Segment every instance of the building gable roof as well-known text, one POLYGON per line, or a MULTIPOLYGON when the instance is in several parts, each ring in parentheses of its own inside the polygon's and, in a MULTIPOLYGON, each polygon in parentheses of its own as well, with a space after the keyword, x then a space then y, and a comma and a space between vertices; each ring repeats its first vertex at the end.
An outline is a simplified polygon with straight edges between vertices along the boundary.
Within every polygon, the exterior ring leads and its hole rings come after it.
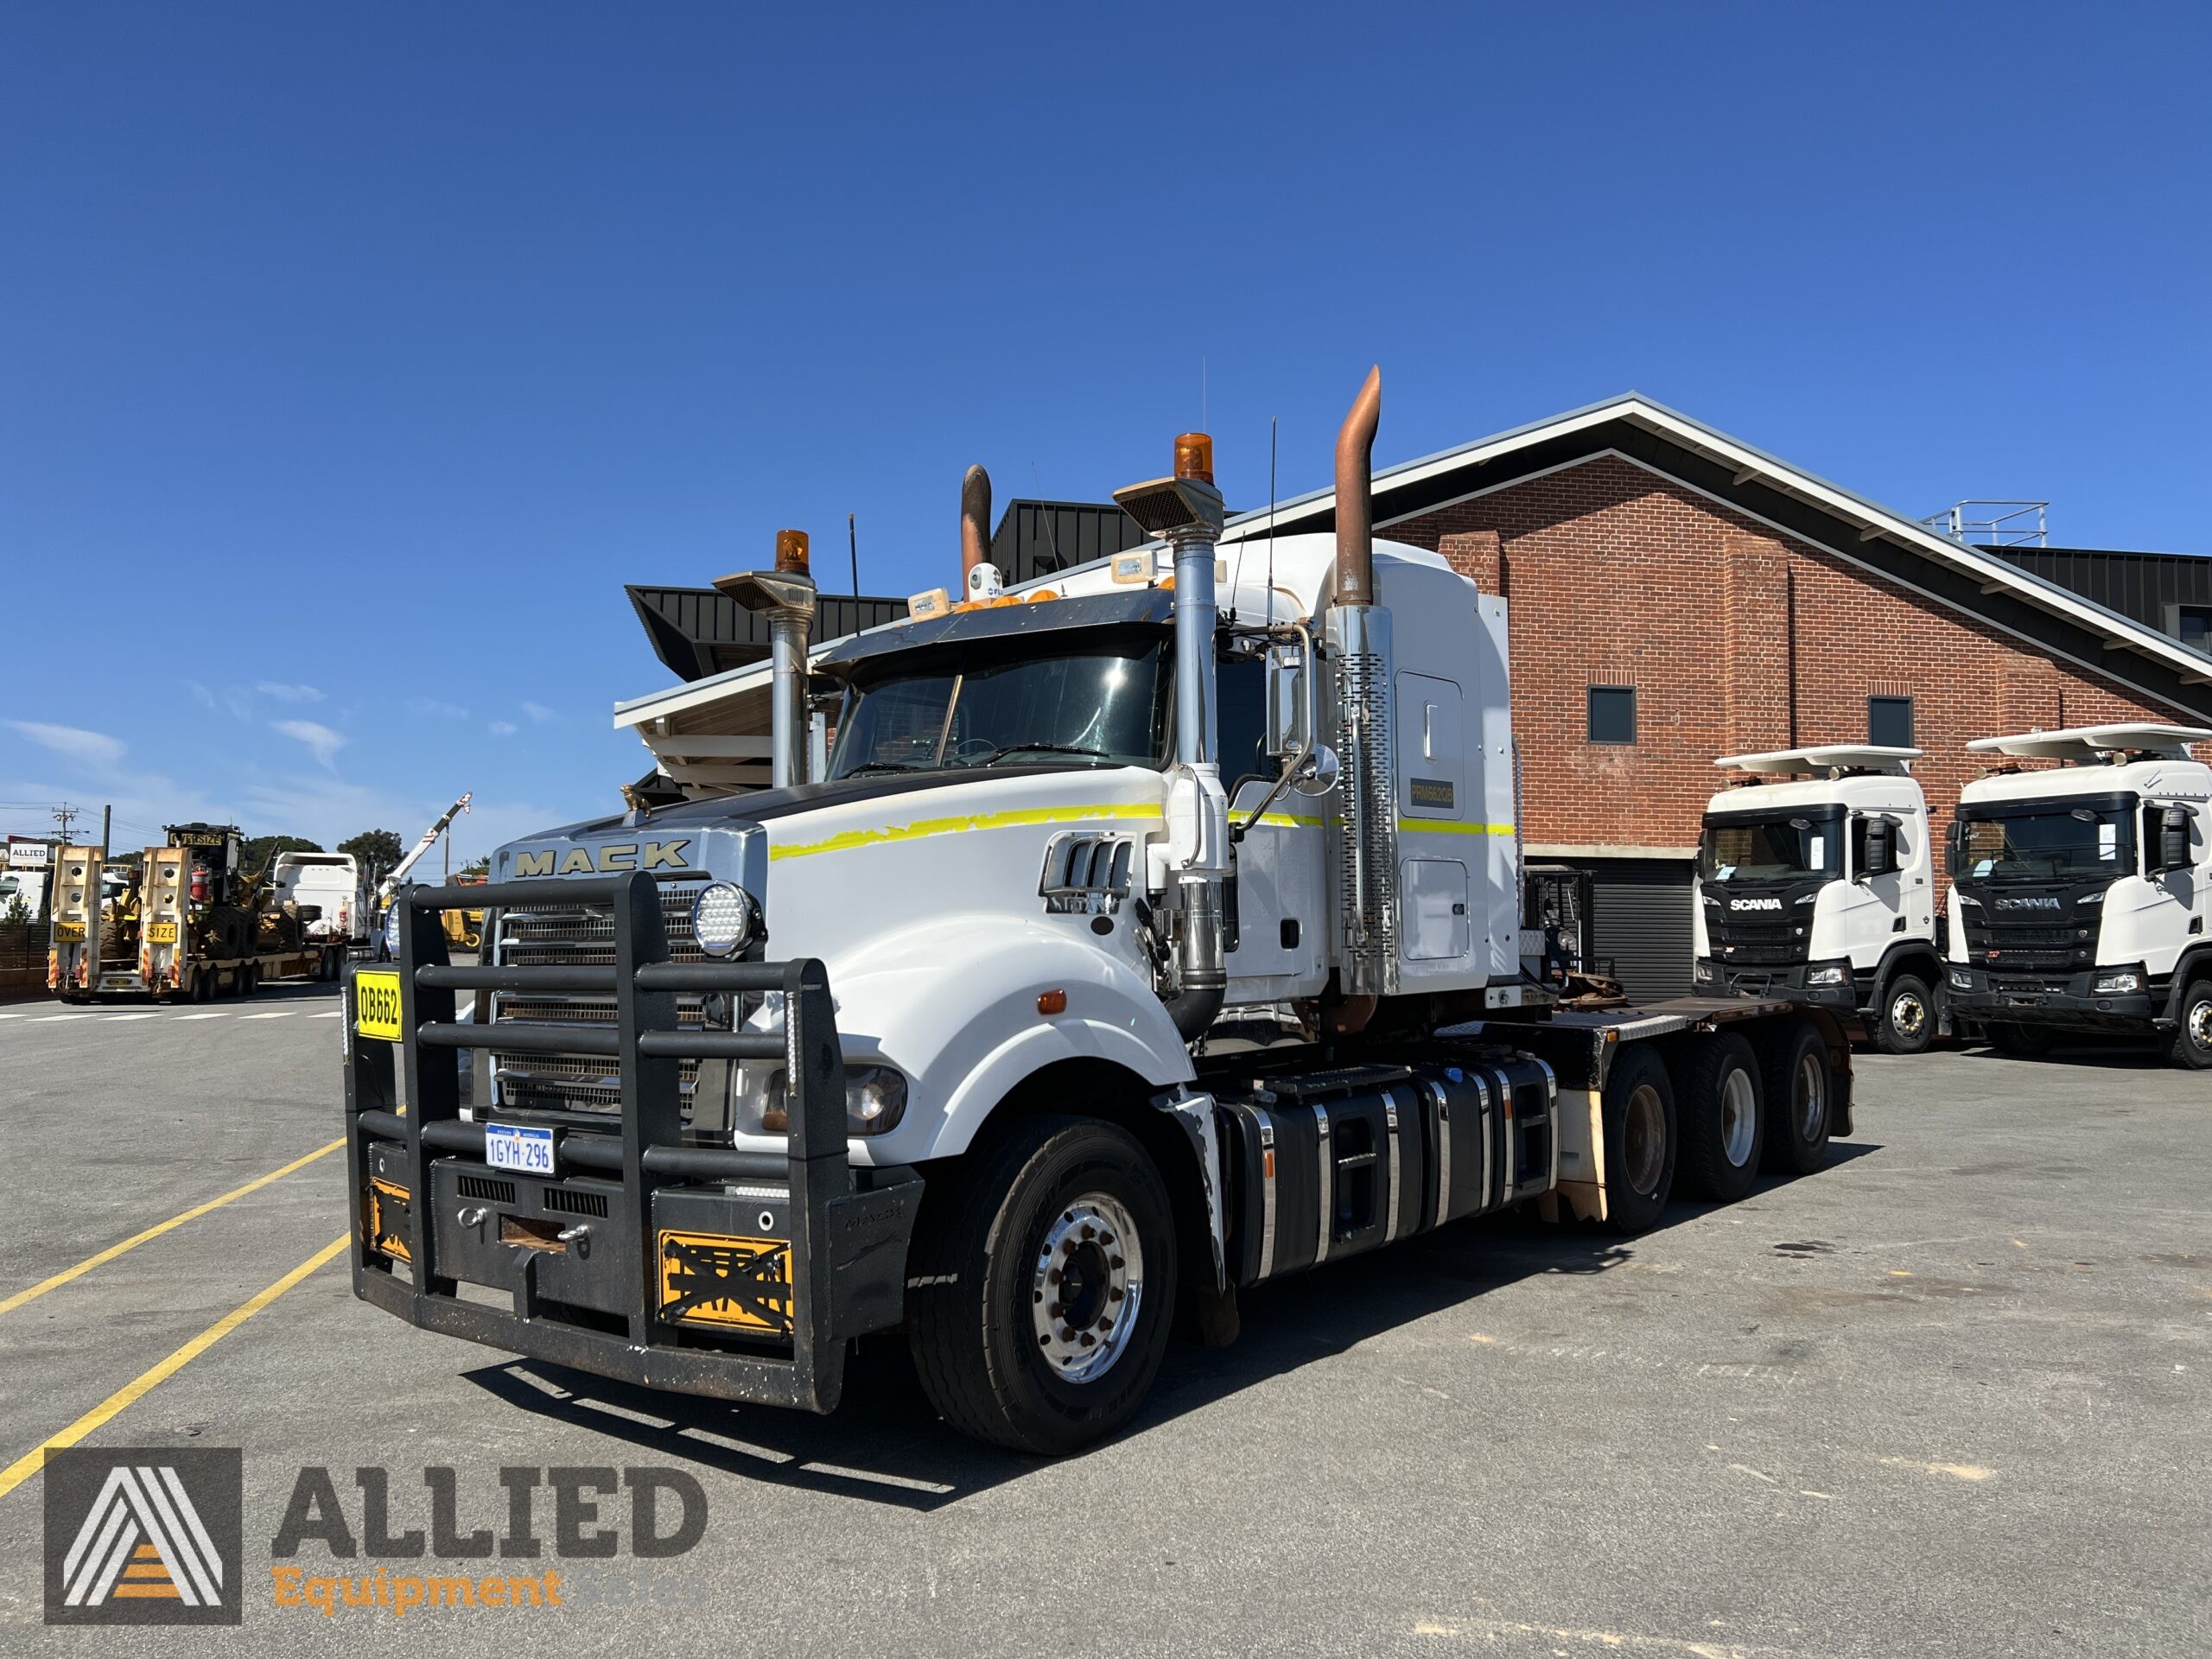
MULTIPOLYGON (((2199 717, 2212 716, 2212 662, 2162 632, 2035 574, 1991 550, 1959 543, 1903 515, 1633 391, 1375 473, 1374 520, 1377 531, 1500 488, 1609 454, 1667 478, 1719 504, 2017 637, 2030 645, 2199 717)), ((1267 534, 1333 529, 1334 490, 1320 490, 1230 519, 1224 540, 1249 540, 1267 534)))

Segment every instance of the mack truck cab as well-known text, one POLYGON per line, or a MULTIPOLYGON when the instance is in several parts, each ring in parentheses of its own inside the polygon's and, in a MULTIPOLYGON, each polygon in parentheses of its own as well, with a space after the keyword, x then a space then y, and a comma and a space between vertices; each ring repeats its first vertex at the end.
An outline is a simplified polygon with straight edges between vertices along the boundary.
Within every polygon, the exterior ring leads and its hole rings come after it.
POLYGON ((1939 1032, 1942 978, 1929 823, 1923 793, 1910 770, 1923 752, 1911 747, 1835 745, 1722 757, 1714 764, 1750 776, 1711 798, 1700 828, 1694 982, 1702 994, 1788 998, 1833 1010, 1891 1054, 1923 1052, 1939 1032))
POLYGON ((2042 1054, 2065 1032, 2147 1035, 2160 1040, 2176 1065, 2212 1068, 2212 942, 2205 935, 2212 907, 2211 768, 2192 758, 2190 745, 2212 740, 2212 730, 2152 724, 2115 724, 1986 738, 1969 743, 1969 751, 2001 758, 1993 771, 1963 789, 1951 833, 1948 995, 1957 1015, 2007 1054, 2042 1054), (2031 771, 2023 762, 2059 763, 2031 771))
POLYGON ((837 1405, 854 1338, 900 1333, 940 1415, 977 1438, 1034 1452, 1071 1452, 1126 1423, 1147 1394, 1174 1327, 1216 1345, 1236 1335, 1239 1290, 1519 1205, 1630 1232, 1652 1225, 1675 1192, 1734 1199, 1762 1173, 1809 1174, 1850 1123, 1848 1041, 1823 1010, 1735 999, 1601 1014, 1560 1012, 1524 969, 1505 606, 1427 550, 1374 540, 1369 466, 1381 384, 1371 375, 1338 436, 1335 534, 1229 541, 1207 437, 1177 438, 1172 474, 1116 493, 1154 543, 1011 591, 989 563, 989 490, 979 467, 963 486, 960 586, 919 596, 902 621, 810 645, 816 595, 803 533, 779 534, 775 564, 715 584, 767 621, 771 661, 745 695, 766 701, 771 788, 626 792, 629 810, 524 837, 494 852, 488 885, 405 888, 393 905, 392 965, 355 963, 346 983, 346 1090, 355 1294, 414 1325, 632 1383, 823 1412, 837 1405), (482 960, 453 962, 442 916, 483 911, 482 960))

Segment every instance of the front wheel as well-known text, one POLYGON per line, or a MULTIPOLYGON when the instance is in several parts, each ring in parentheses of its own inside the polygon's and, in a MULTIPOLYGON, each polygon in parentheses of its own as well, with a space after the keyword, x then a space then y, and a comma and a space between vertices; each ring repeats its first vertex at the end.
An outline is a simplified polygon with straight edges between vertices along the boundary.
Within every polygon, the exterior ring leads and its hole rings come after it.
POLYGON ((1127 1423, 1147 1394, 1164 1355, 1173 1314, 1177 1262, 1169 1196, 1152 1160, 1135 1138, 1109 1122, 1053 1116, 1023 1122, 994 1147, 972 1149, 950 1179, 934 1184, 916 1230, 914 1287, 908 1300, 910 1340, 918 1376, 931 1402, 950 1424, 978 1439, 1034 1454, 1065 1454, 1103 1438, 1127 1423))
POLYGON ((1874 1034, 1875 1045, 1884 1052, 1895 1055, 1911 1055, 1926 1052, 1933 1039, 1938 1024, 1933 995, 1927 982, 1916 974, 1900 973, 1891 978, 1885 991, 1874 1034))
POLYGON ((2189 983, 2181 1002, 2179 1020, 2169 1043, 2168 1054, 2171 1063, 2184 1069, 2199 1070, 2212 1068, 2212 980, 2198 979, 2189 983))

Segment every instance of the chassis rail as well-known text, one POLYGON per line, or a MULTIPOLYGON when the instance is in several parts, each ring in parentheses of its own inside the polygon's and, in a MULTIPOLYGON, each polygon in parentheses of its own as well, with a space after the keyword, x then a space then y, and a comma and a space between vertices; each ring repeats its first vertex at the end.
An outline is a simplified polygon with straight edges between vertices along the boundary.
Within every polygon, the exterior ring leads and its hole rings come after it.
POLYGON ((896 1323, 903 1307, 905 1257, 922 1182, 908 1174, 858 1191, 848 1157, 843 1057, 825 970, 821 962, 674 963, 655 881, 641 874, 404 890, 397 899, 397 1040, 360 1033, 359 979, 395 969, 351 963, 345 980, 346 1144, 355 1212, 352 1255, 355 1294, 419 1326, 645 1386, 828 1412, 841 1396, 848 1338, 896 1323), (461 1052, 497 1047, 503 1052, 613 1058, 621 1093, 620 1117, 585 1126, 560 1113, 478 1115, 553 1129, 559 1178, 509 1181, 486 1163, 485 1122, 462 1119, 461 1052), (603 906, 613 916, 613 964, 455 964, 449 962, 440 912, 603 906), (684 1143, 678 1063, 688 1058, 783 1061, 788 1126, 785 1154, 684 1143), (467 1020, 456 1019, 456 990, 611 997, 613 1026, 493 1021, 483 995, 467 1020), (781 1029, 767 1032, 709 1031, 678 1025, 677 994, 780 993, 781 1029), (598 1218, 556 1235, 545 1218, 500 1210, 495 1243, 487 1229, 496 1203, 440 1206, 440 1193, 515 1190, 598 1206, 598 1218), (512 1308, 462 1300, 460 1287, 497 1274, 512 1308), (699 1324, 701 1305, 747 1307, 745 1325, 699 1324), (699 1244, 697 1236, 781 1247, 757 1251, 699 1244), (604 1224, 607 1245, 592 1250, 589 1235, 604 1224), (671 1295, 671 1271, 689 1287, 671 1295))

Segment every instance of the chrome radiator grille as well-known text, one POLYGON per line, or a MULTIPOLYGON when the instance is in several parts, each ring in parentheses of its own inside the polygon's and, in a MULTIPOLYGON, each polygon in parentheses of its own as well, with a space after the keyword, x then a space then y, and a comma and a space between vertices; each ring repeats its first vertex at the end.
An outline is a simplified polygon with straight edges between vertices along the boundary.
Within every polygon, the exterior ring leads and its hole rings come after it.
MULTIPOLYGON (((514 1109, 564 1110, 615 1116, 621 1109, 619 1061, 612 1058, 512 1054, 492 1052, 492 1068, 500 1105, 514 1109)), ((612 963, 614 959, 613 918, 606 905, 501 912, 492 943, 497 963, 522 965, 612 963)), ((612 998, 513 995, 493 994, 492 1020, 611 1027, 618 1018, 612 998)), ((660 883, 660 902, 672 961, 705 961, 692 931, 690 910, 707 878, 692 876, 660 883)), ((687 1058, 679 1063, 679 1084, 688 1122, 702 1063, 687 1058)), ((678 1023, 696 1027, 702 1023, 702 998, 686 995, 678 999, 678 1023)))

